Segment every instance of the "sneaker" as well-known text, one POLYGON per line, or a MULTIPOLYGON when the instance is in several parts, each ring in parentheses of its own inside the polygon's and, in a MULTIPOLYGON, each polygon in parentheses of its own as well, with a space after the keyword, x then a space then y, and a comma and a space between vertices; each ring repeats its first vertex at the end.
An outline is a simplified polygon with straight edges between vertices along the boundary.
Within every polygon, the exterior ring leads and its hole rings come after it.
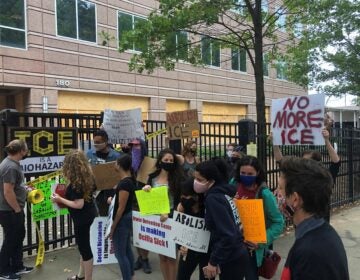
POLYGON ((142 258, 139 256, 135 262, 134 265, 134 270, 138 270, 142 268, 143 264, 142 263, 142 258))
POLYGON ((23 268, 16 271, 15 274, 18 275, 26 274, 31 272, 31 270, 32 272, 34 268, 33 267, 29 267, 25 266, 23 268))
POLYGON ((144 273, 148 274, 152 273, 152 269, 151 267, 148 259, 144 259, 146 260, 142 260, 142 265, 144 273))
POLYGON ((0 279, 8 279, 17 280, 22 278, 20 276, 15 274, 16 273, 0 273, 0 279))

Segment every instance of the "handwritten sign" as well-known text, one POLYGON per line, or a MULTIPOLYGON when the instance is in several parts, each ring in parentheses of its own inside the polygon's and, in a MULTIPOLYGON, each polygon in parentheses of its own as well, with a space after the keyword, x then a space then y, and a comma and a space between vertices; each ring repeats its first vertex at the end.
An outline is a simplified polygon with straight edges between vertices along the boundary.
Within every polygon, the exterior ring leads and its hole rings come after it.
POLYGON ((266 229, 263 206, 263 199, 240 199, 235 201, 236 202, 239 213, 242 223, 244 231, 244 236, 246 240, 256 243, 267 243, 266 233, 266 229))
POLYGON ((121 177, 120 173, 116 171, 115 165, 115 161, 111 162, 108 162, 95 165, 91 166, 95 179, 95 183, 98 190, 109 189, 111 189, 118 184, 118 183, 121 179, 121 177))
POLYGON ((324 145, 324 139, 321 132, 323 126, 324 106, 325 98, 323 94, 318 94, 316 95, 300 96, 282 99, 277 99, 272 101, 271 122, 273 134, 273 145, 302 145, 306 144, 315 145, 324 145))
POLYGON ((93 255, 93 261, 94 265, 108 264, 117 263, 117 260, 114 253, 113 241, 105 238, 106 225, 107 217, 96 217, 93 222, 90 228, 90 242, 91 248, 93 255))
POLYGON ((133 217, 133 242, 134 246, 156 253, 170 257, 176 259, 176 245, 174 241, 170 238, 170 233, 172 230, 171 219, 167 219, 166 221, 162 223, 159 216, 148 216, 144 217, 138 211, 132 211, 133 217))
POLYGON ((140 190, 136 191, 135 193, 138 203, 140 209, 140 213, 143 215, 164 214, 170 213, 170 206, 168 192, 168 186, 160 186, 151 189, 151 191, 147 192, 140 190))
POLYGON ((110 143, 117 144, 128 144, 133 138, 145 139, 144 130, 142 124, 141 109, 139 108, 128 110, 118 111, 107 109, 104 110, 104 115, 103 126, 109 137, 110 143))
POLYGON ((207 253, 210 239, 210 232, 206 230, 205 224, 205 220, 203 218, 199 218, 175 211, 172 221, 172 230, 170 233, 171 239, 176 243, 186 247, 194 251, 200 252, 207 253))
POLYGON ((183 139, 190 138, 198 138, 200 135, 199 130, 200 132, 200 127, 198 121, 198 114, 196 109, 191 110, 179 111, 168 113, 166 113, 167 136, 169 137, 169 140, 183 139))

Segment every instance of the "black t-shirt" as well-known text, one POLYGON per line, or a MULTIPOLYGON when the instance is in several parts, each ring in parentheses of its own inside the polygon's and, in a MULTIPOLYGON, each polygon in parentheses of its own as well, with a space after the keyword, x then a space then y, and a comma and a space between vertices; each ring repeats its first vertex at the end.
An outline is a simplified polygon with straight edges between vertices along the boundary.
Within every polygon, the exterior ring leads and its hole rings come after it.
POLYGON ((335 163, 333 162, 331 162, 329 167, 329 171, 333 179, 333 182, 335 186, 337 175, 338 175, 341 164, 341 161, 339 161, 335 163))
POLYGON ((124 210, 123 215, 131 211, 132 211, 132 206, 135 188, 136 188, 136 182, 133 178, 127 177, 123 179, 118 183, 116 190, 115 202, 113 212, 113 218, 114 220, 119 204, 118 206, 119 192, 121 191, 125 191, 129 193, 129 196, 124 210))
POLYGON ((91 197, 90 201, 86 201, 84 198, 84 192, 82 191, 77 191, 71 184, 66 188, 65 198, 69 200, 74 201, 78 199, 84 199, 84 204, 83 208, 79 209, 76 209, 69 207, 68 208, 70 215, 74 222, 74 224, 80 225, 81 224, 85 224, 92 223, 96 215, 96 209, 92 199, 92 193, 90 197, 91 197))

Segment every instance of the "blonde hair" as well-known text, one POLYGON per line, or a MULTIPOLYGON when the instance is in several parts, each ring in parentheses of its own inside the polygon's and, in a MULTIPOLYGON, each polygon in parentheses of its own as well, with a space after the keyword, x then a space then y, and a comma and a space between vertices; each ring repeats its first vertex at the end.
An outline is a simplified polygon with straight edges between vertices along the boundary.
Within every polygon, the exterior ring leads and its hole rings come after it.
POLYGON ((94 188, 95 182, 93 174, 89 163, 83 151, 79 150, 71 150, 65 157, 64 161, 63 170, 63 174, 65 178, 67 178, 68 182, 78 191, 82 191, 84 194, 84 200, 89 201, 91 200, 91 194, 94 188))

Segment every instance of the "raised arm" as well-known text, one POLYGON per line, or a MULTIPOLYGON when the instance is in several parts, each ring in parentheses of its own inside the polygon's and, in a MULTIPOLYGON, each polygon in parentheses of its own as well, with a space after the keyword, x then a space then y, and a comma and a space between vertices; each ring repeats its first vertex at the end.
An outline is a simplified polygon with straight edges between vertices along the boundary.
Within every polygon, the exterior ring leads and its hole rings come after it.
POLYGON ((336 151, 332 145, 329 138, 330 138, 330 135, 328 130, 324 128, 322 131, 322 135, 323 135, 325 141, 325 145, 331 160, 334 163, 336 163, 340 161, 340 159, 336 151))

